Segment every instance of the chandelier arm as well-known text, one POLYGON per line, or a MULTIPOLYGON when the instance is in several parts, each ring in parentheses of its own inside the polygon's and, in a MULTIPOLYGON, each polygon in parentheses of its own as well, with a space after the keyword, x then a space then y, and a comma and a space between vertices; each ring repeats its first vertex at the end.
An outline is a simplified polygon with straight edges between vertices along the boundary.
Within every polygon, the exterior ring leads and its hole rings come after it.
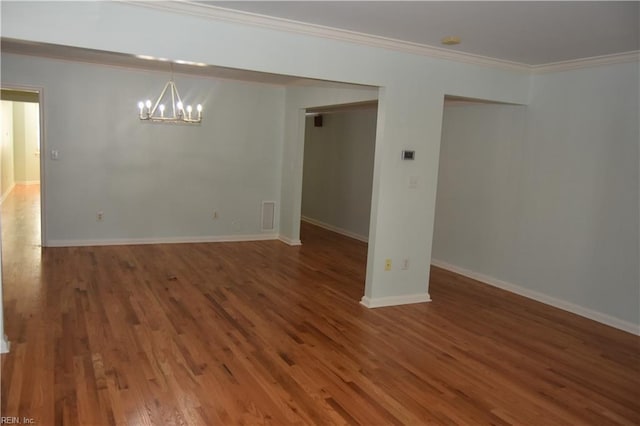
MULTIPOLYGON (((175 88, 175 93, 179 103, 181 103, 183 106, 184 109, 184 105, 179 94, 177 87, 174 83, 173 85, 174 90, 175 88)), ((180 111, 177 112, 180 113, 180 111)))
POLYGON ((168 82, 165 86, 159 97, 157 99, 154 106, 151 111, 149 115, 153 115, 155 112, 167 89, 168 85, 169 87, 170 82, 168 82))
MULTIPOLYGON (((174 119, 177 118, 176 110, 175 93, 175 84, 172 84, 171 87, 172 108, 173 113, 173 117, 174 119)), ((173 83, 173 80, 171 80, 171 83, 173 83)))

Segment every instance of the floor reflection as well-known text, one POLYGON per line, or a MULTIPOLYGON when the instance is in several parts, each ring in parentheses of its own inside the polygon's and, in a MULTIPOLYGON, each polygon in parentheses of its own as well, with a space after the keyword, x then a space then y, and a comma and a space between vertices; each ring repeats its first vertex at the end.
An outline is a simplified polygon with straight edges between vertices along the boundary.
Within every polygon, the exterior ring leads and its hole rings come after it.
POLYGON ((4 328, 9 329, 12 325, 11 312, 19 301, 23 309, 31 301, 40 300, 41 280, 41 259, 42 259, 40 222, 40 185, 17 185, 4 201, 1 206, 2 236, 2 276, 6 323, 4 328))

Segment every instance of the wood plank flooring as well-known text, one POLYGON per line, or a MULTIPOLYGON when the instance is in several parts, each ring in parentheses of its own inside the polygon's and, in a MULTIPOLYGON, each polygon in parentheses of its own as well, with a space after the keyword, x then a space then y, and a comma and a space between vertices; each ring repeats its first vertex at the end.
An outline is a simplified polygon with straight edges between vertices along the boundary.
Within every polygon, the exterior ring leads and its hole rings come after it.
POLYGON ((5 325, 13 350, 2 357, 1 415, 33 418, 38 425, 251 425, 263 424, 464 425, 579 425, 640 424, 640 338, 433 267, 430 285, 431 303, 369 310, 358 303, 363 291, 367 245, 303 223, 303 247, 290 247, 278 241, 39 249, 37 232, 28 221, 38 219, 33 187, 18 188, 2 206, 5 325))

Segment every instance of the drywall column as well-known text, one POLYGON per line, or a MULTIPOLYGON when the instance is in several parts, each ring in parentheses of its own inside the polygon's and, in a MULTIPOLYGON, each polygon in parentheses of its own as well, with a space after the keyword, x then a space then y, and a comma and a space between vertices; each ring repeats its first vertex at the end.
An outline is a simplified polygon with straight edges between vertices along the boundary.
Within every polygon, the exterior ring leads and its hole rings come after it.
POLYGON ((305 110, 300 107, 297 102, 290 100, 291 94, 287 88, 287 98, 285 110, 285 127, 282 168, 281 185, 280 235, 280 239, 290 245, 300 245, 300 227, 303 159, 305 110))
POLYGON ((373 184, 372 205, 366 285, 362 304, 372 307, 429 301, 428 286, 437 180, 443 102, 443 94, 410 85, 399 85, 392 90, 381 89, 379 105, 373 184), (401 151, 406 150, 415 150, 415 160, 402 160, 401 151), (391 269, 386 271, 387 260, 391 260, 391 269))

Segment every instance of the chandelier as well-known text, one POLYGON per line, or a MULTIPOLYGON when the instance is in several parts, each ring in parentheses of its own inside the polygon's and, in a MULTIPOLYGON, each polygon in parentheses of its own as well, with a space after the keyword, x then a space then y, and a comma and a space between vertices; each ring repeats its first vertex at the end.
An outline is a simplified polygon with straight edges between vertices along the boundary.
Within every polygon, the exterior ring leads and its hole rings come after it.
POLYGON ((173 79, 172 79, 165 84, 164 88, 157 99, 154 104, 150 99, 138 102, 139 114, 139 119, 145 121, 171 123, 181 123, 194 124, 201 123, 202 119, 202 104, 197 104, 195 113, 191 105, 184 105, 173 79), (170 99, 166 99, 170 106, 171 114, 163 103, 163 99, 167 93, 170 88, 170 99))

